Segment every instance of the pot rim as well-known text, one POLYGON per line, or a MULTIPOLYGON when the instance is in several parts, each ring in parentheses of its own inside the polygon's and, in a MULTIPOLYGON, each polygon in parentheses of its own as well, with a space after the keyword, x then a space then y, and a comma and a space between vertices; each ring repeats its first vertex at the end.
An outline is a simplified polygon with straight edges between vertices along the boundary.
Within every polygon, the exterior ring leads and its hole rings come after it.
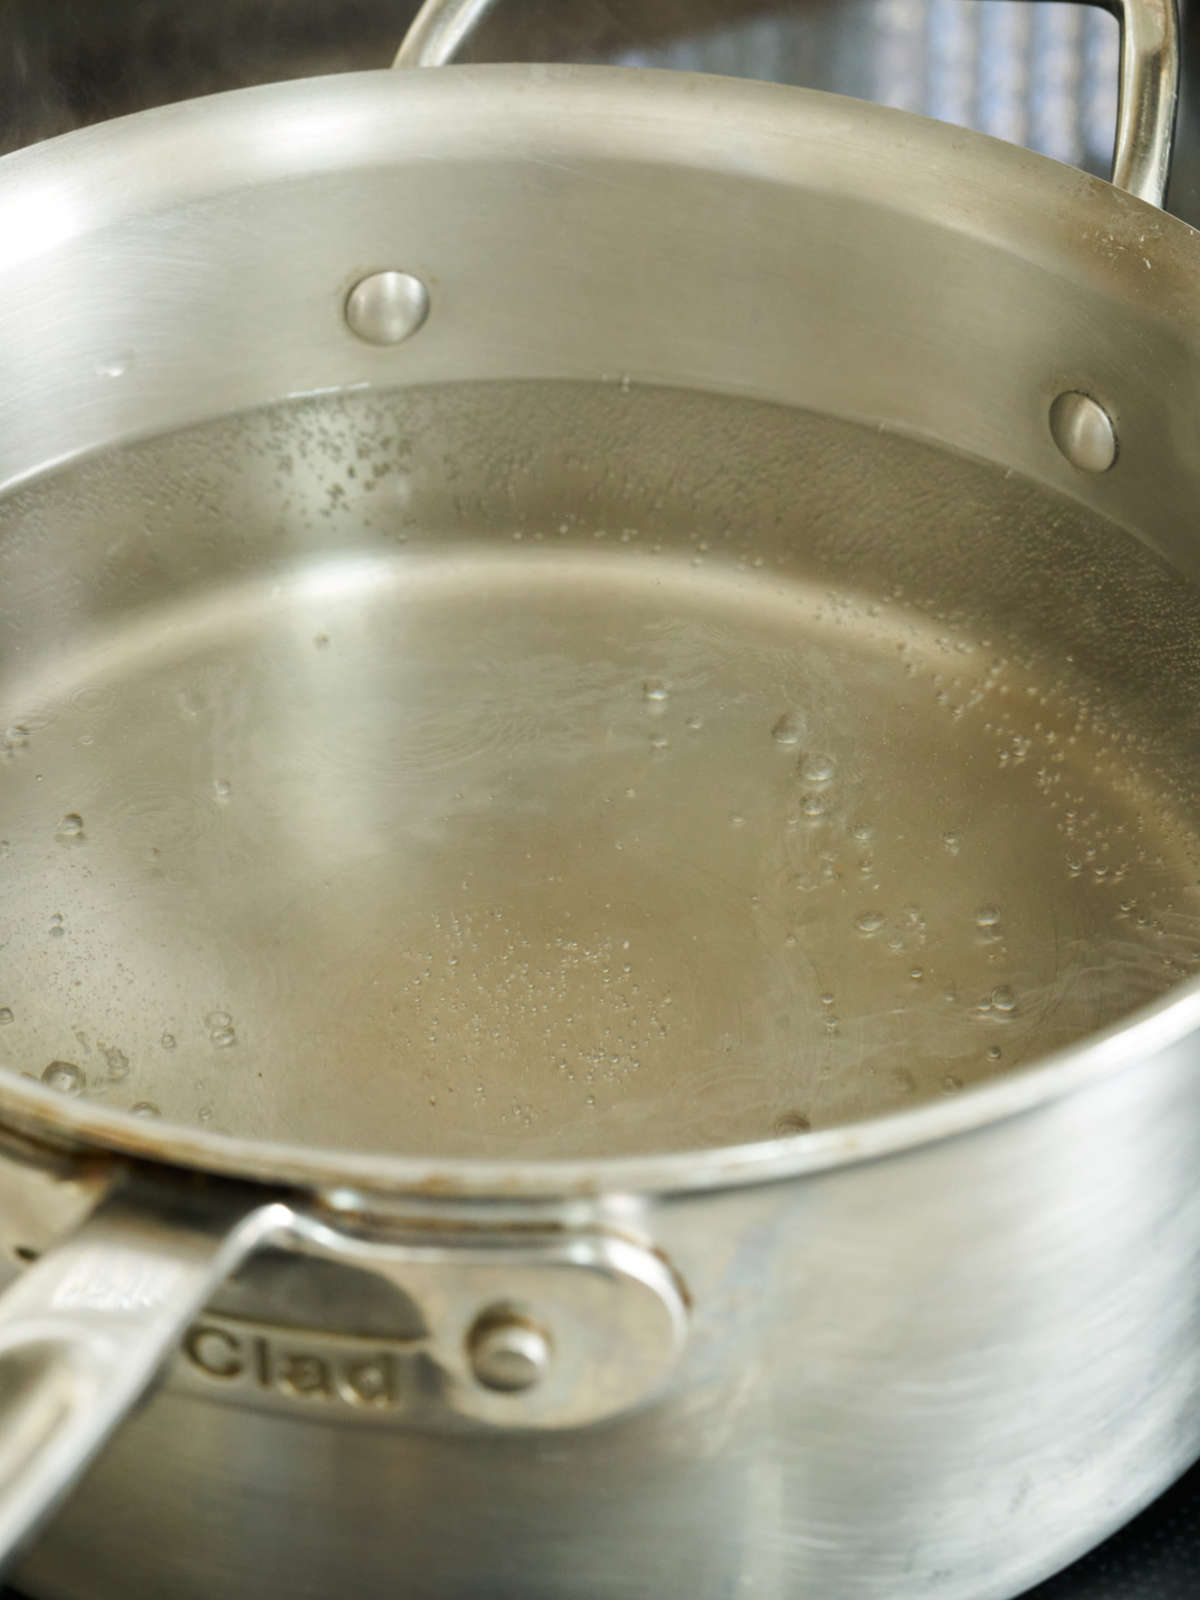
MULTIPOLYGON (((399 160, 414 145, 439 140, 454 156, 479 158, 479 129, 502 108, 506 137, 555 127, 556 136, 582 157, 716 165, 736 177, 860 194, 887 209, 920 209, 941 226, 964 228, 1059 273, 1082 273, 1124 292, 1111 252, 1078 230, 1081 218, 1112 236, 1153 226, 1158 257, 1194 280, 1192 229, 1104 182, 1014 145, 908 113, 817 91, 688 73, 605 67, 464 66, 419 73, 367 72, 243 89, 143 112, 61 136, 0 159, 0 212, 12 221, 0 241, 0 270, 27 265, 72 239, 144 213, 210 195, 380 159, 366 138, 386 118, 400 127, 391 148, 399 160), (422 110, 457 96, 464 117, 450 130, 421 131, 422 110), (902 165, 912 185, 880 202, 878 161, 902 165), (1035 217, 1053 222, 1035 237, 1025 225, 1035 217), (173 161, 161 160, 163 137, 173 139, 173 161), (412 114, 397 116, 397 94, 412 114)), ((790 1179, 905 1153, 1027 1113, 1147 1063, 1200 1031, 1199 977, 1097 1034, 948 1098, 825 1130, 734 1146, 577 1160, 429 1158, 331 1150, 220 1134, 71 1100, 0 1067, 0 1124, 45 1146, 120 1156, 319 1191, 337 1203, 352 1203, 356 1194, 519 1200, 632 1193, 663 1196, 790 1179)), ((1163 312, 1184 336, 1200 339, 1196 299, 1167 291, 1163 312)))

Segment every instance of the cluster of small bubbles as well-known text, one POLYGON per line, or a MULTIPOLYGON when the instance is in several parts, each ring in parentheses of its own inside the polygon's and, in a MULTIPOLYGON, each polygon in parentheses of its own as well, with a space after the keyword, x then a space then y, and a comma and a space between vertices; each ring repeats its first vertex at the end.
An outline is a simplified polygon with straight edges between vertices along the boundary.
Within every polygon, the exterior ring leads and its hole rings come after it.
POLYGON ((859 932, 868 935, 873 935, 879 932, 884 926, 886 919, 883 913, 877 910, 871 909, 859 913, 855 919, 855 926, 859 932))
POLYGON ((168 1032, 165 1032, 161 1035, 160 1042, 161 1047, 166 1050, 173 1050, 176 1046, 176 1040, 174 1035, 168 1032))
POLYGON ((60 938, 64 936, 64 919, 62 913, 55 913, 50 917, 49 936, 53 938, 60 938))
POLYGON ((232 792, 232 784, 225 779, 214 780, 213 787, 214 798, 219 802, 226 802, 230 799, 232 792))
POLYGON ((205 1024, 209 1031, 210 1042, 217 1048, 228 1048, 236 1043, 236 1035, 231 1015, 223 1010, 215 1010, 205 1016, 205 1024))
POLYGON ((669 691, 665 682, 658 678, 649 678, 644 681, 642 687, 643 700, 651 704, 661 704, 668 699, 669 691))
POLYGON ((61 841, 65 842, 82 838, 84 834, 84 825, 82 816, 77 813, 68 813, 61 818, 56 831, 56 837, 61 841))
POLYGON ((809 753, 801 759, 799 769, 801 777, 808 783, 821 784, 830 782, 834 776, 835 766, 833 759, 827 755, 820 753, 809 753))
POLYGON ((63 1060, 54 1060, 46 1066, 41 1075, 41 1082, 57 1092, 70 1096, 77 1096, 82 1093, 86 1083, 85 1074, 77 1064, 63 1060))
POLYGON ((793 746, 799 743, 804 731, 803 722, 795 712, 786 712, 777 719, 771 730, 771 737, 776 743, 786 746, 793 746))
POLYGON ((141 1101, 134 1104, 131 1108, 131 1114, 136 1117, 144 1119, 155 1119, 161 1117, 161 1112, 158 1106, 152 1102, 146 1101, 141 1101))
POLYGON ((12 1008, 4 1006, 0 1008, 0 1026, 11 1024, 14 1020, 14 1014, 12 1008))

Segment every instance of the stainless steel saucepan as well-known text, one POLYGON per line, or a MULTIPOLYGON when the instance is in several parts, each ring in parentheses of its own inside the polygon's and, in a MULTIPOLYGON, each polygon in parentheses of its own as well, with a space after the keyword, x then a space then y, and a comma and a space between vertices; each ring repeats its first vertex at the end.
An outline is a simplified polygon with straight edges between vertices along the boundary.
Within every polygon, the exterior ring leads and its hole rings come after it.
MULTIPOLYGON (((9 1284, 0 1302, 0 1544, 36 1597, 511 1596, 1000 1600, 1068 1561, 1140 1507, 1200 1452, 1200 535, 1200 244, 1158 207, 1168 162, 1177 48, 1171 0, 1127 4, 1114 185, 954 128, 832 97, 692 75, 512 67, 368 73, 233 93, 78 132, 0 161, 0 1054, 0 1213, 9 1284), (151 1402, 109 1439, 167 1363, 151 1402)), ((440 60, 481 7, 432 5, 400 61, 440 60)))

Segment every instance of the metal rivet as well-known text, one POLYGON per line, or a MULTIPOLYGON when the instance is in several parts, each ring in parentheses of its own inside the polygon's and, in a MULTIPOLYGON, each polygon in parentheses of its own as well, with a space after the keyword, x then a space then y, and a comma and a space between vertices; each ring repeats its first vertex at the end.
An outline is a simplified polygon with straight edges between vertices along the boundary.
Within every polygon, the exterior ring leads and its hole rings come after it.
POLYGON ((481 1314, 467 1342, 472 1368, 478 1381, 487 1388, 508 1393, 520 1392, 534 1387, 545 1375, 551 1360, 551 1344, 548 1335, 532 1322, 508 1310, 498 1309, 481 1314))
POLYGON ((1066 459, 1079 469, 1093 473, 1102 473, 1112 467, 1117 455, 1117 437, 1112 419, 1098 402, 1082 392, 1068 391, 1058 395, 1050 407, 1049 422, 1051 433, 1057 446, 1066 459))
POLYGON ((395 345, 408 338, 422 326, 429 312, 429 294, 424 283, 412 274, 397 270, 386 270, 373 273, 363 278, 351 289, 345 304, 345 320, 351 331, 364 341, 378 345, 395 345))

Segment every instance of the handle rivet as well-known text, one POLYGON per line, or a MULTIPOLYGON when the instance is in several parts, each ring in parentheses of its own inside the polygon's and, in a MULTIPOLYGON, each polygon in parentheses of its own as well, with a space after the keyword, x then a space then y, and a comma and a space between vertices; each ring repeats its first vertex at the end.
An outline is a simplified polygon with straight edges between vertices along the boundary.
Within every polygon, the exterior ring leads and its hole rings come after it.
POLYGON ((408 338, 422 326, 429 312, 429 295, 425 284, 413 274, 397 270, 386 270, 373 273, 361 279, 348 293, 344 310, 345 320, 351 331, 365 342, 380 345, 395 345, 408 338))
POLYGON ((1096 400, 1079 391, 1067 391, 1058 395, 1050 407, 1049 424, 1053 439, 1063 456, 1075 467, 1091 473, 1103 473, 1113 466, 1117 455, 1117 436, 1111 417, 1096 400))
POLYGON ((478 1382, 489 1389, 509 1393, 525 1391, 537 1385, 547 1372, 553 1350, 548 1334, 533 1322, 508 1308, 494 1308, 482 1313, 475 1323, 467 1342, 472 1369, 478 1382))

